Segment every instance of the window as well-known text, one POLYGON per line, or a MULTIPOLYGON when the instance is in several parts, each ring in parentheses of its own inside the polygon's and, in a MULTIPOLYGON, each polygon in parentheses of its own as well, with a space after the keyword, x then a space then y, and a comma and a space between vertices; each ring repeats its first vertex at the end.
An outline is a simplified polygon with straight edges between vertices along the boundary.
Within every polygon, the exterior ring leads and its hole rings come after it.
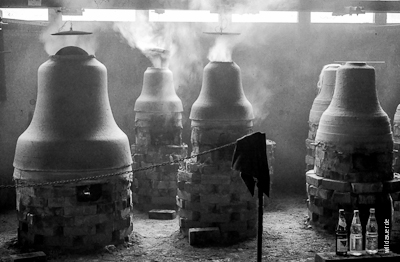
POLYGON ((30 21, 48 21, 48 9, 36 8, 0 8, 3 14, 2 18, 7 19, 23 20, 30 21))
POLYGON ((159 11, 153 10, 149 10, 149 21, 152 22, 218 22, 219 16, 218 14, 211 13, 210 11, 202 10, 163 10, 159 11))
POLYGON ((311 23, 374 23, 374 14, 372 13, 368 13, 356 15, 356 14, 351 15, 335 16, 332 15, 332 12, 311 12, 311 23))
POLYGON ((400 23, 400 13, 387 13, 387 21, 385 21, 389 24, 390 23, 400 23))
POLYGON ((63 21, 115 21, 122 22, 135 21, 136 17, 136 11, 134 10, 109 9, 108 9, 84 9, 82 13, 82 15, 63 15, 62 18, 63 21))
POLYGON ((252 23, 297 23, 298 21, 298 12, 286 11, 261 11, 257 14, 233 14, 232 17, 232 22, 247 23, 245 22, 252 23))

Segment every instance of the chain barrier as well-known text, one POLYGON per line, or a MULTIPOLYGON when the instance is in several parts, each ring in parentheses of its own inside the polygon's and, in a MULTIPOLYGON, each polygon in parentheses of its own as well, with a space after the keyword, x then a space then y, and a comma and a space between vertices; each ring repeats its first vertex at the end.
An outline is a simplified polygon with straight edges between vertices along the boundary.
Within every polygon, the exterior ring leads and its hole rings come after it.
POLYGON ((237 141, 235 141, 228 144, 205 151, 201 152, 197 154, 181 158, 166 162, 145 167, 135 169, 131 171, 126 171, 92 176, 73 179, 62 180, 46 182, 42 182, 29 184, 21 184, 17 182, 13 185, 0 185, 0 189, 4 188, 33 187, 47 186, 52 185, 61 184, 74 183, 83 181, 88 180, 94 180, 99 178, 103 178, 129 174, 133 175, 133 173, 138 172, 144 171, 155 168, 173 164, 178 164, 183 161, 195 158, 199 156, 223 149, 224 148, 235 145, 237 141))

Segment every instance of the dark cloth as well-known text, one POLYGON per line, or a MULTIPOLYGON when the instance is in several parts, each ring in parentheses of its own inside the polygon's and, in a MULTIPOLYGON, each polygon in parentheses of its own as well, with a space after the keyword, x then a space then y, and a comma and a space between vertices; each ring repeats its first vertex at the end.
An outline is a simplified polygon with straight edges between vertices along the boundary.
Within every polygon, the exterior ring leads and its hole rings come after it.
POLYGON ((254 195, 254 188, 257 180, 257 185, 259 189, 269 197, 270 183, 270 179, 267 156, 266 151, 266 138, 264 133, 257 132, 243 137, 237 140, 232 161, 232 169, 240 171, 242 178, 251 194, 254 195))

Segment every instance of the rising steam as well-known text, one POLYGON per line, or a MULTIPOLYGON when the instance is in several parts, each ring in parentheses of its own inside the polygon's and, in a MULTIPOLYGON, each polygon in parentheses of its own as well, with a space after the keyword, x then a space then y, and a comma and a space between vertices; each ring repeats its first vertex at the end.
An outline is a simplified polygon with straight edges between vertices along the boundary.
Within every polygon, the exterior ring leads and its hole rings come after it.
MULTIPOLYGON (((221 6, 221 1, 215 1, 208 0, 204 1, 195 1, 197 6, 192 6, 217 11, 220 15, 219 31, 228 32, 239 33, 239 35, 214 35, 215 39, 213 46, 209 49, 208 58, 211 61, 229 62, 233 60, 232 57, 233 52, 237 46, 252 48, 257 45, 263 44, 268 40, 268 36, 263 34, 251 23, 231 23, 230 14, 258 13, 259 11, 268 10, 272 8, 287 8, 297 4, 292 0, 254 0, 224 1, 227 6, 221 6)), ((252 86, 246 86, 244 82, 244 89, 245 93, 253 107, 255 118, 254 124, 258 124, 263 121, 268 117, 270 109, 275 93, 274 88, 269 87, 268 84, 273 76, 267 70, 254 67, 251 63, 241 67, 241 71, 244 79, 252 79, 252 86)))
POLYGON ((220 35, 222 36, 217 36, 214 45, 210 48, 209 53, 207 58, 211 61, 222 62, 231 62, 232 60, 232 54, 235 43, 233 42, 231 38, 235 36, 224 35, 220 35))
MULTIPOLYGON (((268 10, 271 6, 293 4, 292 0, 285 1, 265 0, 258 0, 222 1, 229 7, 221 9, 221 1, 204 0, 200 1, 191 1, 189 9, 206 9, 222 14, 219 26, 215 30, 215 24, 210 25, 195 23, 150 23, 145 13, 137 12, 136 21, 131 23, 119 22, 114 23, 114 27, 131 47, 139 49, 152 63, 154 67, 169 67, 173 73, 175 88, 183 86, 191 88, 192 83, 199 81, 204 66, 203 61, 206 54, 202 53, 204 49, 201 44, 201 40, 215 38, 214 43, 210 48, 207 56, 210 61, 228 62, 233 61, 232 54, 235 48, 239 45, 251 47, 266 41, 267 37, 253 28, 251 24, 231 24, 229 14, 234 13, 249 13, 262 10, 268 10), (205 35, 203 31, 213 31, 213 30, 204 30, 206 26, 212 26, 215 33, 220 30, 240 33, 240 35, 205 35), (164 53, 162 50, 170 51, 164 53)), ((252 104, 257 120, 263 121, 268 115, 268 106, 273 97, 273 91, 266 86, 268 74, 257 69, 243 67, 242 72, 253 80, 255 70, 257 75, 256 85, 246 89, 246 94, 252 104)))
POLYGON ((147 21, 147 16, 141 12, 137 12, 136 21, 131 23, 121 22, 115 22, 113 27, 125 40, 131 47, 139 49, 151 62, 154 67, 158 68, 169 67, 172 71, 174 75, 174 83, 176 88, 187 84, 190 79, 200 71, 202 70, 202 58, 203 54, 198 51, 202 49, 199 43, 199 31, 195 24, 156 23, 147 21))
POLYGON ((296 2, 292 0, 250 0, 230 1, 232 2, 222 1, 224 5, 219 1, 213 1, 207 0, 205 1, 194 1, 191 7, 209 9, 219 13, 220 15, 219 27, 217 31, 224 33, 230 31, 235 33, 239 33, 239 35, 221 35, 216 37, 214 44, 209 51, 208 58, 210 61, 227 62, 232 61, 232 54, 235 48, 238 44, 253 45, 257 42, 253 41, 259 37, 259 32, 255 32, 254 28, 251 28, 251 24, 232 24, 230 14, 236 14, 255 13, 261 10, 269 10, 267 8, 292 6, 296 2))
POLYGON ((270 105, 272 104, 274 96, 274 92, 268 85, 268 80, 272 78, 267 71, 259 67, 254 64, 248 63, 242 73, 243 79, 252 79, 252 86, 246 85, 245 81, 243 86, 246 96, 252 105, 255 117, 254 124, 257 125, 268 117, 270 112, 270 105))
MULTIPOLYGON (((167 55, 170 54, 164 51, 168 51, 168 37, 163 33, 162 24, 151 23, 147 21, 147 16, 142 12, 136 12, 136 22, 118 22, 114 23, 114 30, 118 31, 132 48, 137 48, 152 62, 153 66, 158 68, 162 67, 162 60, 167 59, 167 55)), ((164 67, 167 66, 164 62, 164 67)))

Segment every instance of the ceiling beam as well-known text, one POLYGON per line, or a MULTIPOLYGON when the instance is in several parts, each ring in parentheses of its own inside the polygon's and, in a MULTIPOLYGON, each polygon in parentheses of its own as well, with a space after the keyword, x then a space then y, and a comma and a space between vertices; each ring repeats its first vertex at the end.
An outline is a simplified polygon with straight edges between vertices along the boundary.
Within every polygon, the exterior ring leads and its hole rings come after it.
MULTIPOLYGON (((204 9, 209 10, 211 5, 211 11, 217 12, 221 9, 228 10, 237 4, 245 3, 246 0, 0 0, 0 8, 36 8, 40 7, 45 8, 75 8, 124 9, 135 9, 139 10, 160 9, 204 9), (199 6, 199 1, 203 4, 199 6)), ((400 12, 400 1, 370 1, 366 0, 362 1, 350 0, 287 0, 280 2, 284 4, 277 5, 274 0, 268 0, 266 1, 260 1, 265 7, 261 8, 251 5, 253 9, 260 9, 258 10, 245 10, 251 12, 257 12, 261 10, 266 11, 306 11, 304 12, 317 11, 333 12, 348 6, 362 6, 366 12, 400 12)), ((252 4, 252 0, 247 0, 252 4)))
POLYGON ((40 8, 38 7, 47 8, 68 8, 75 9, 73 8, 104 9, 136 9, 140 10, 159 9, 188 9, 188 0, 165 0, 161 1, 157 0, 0 0, 0 7, 5 8, 40 8))
POLYGON ((363 8, 365 12, 372 12, 376 13, 383 12, 387 13, 394 12, 400 12, 400 1, 370 1, 340 0, 299 0, 299 4, 297 7, 298 11, 314 11, 318 12, 319 11, 331 12, 340 10, 344 7, 348 7, 350 6, 355 7, 359 6, 363 8))

